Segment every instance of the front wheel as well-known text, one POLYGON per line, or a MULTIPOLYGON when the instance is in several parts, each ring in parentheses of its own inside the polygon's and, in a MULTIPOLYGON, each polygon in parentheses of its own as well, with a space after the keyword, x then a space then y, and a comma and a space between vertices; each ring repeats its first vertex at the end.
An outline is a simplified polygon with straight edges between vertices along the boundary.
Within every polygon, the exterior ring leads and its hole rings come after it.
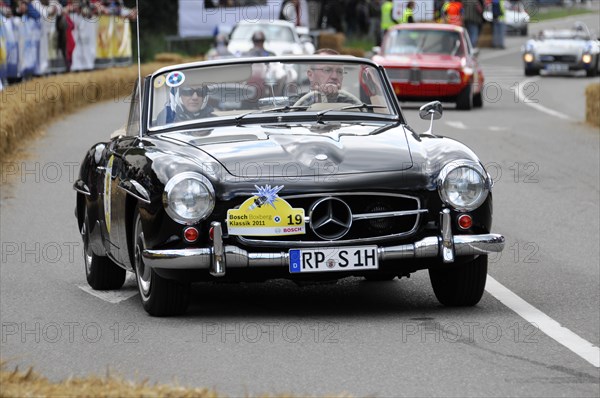
POLYGON ((144 262, 142 253, 145 247, 145 242, 140 215, 137 209, 134 218, 133 239, 134 261, 137 282, 143 306, 148 313, 153 316, 166 316, 183 314, 186 310, 189 303, 190 295, 190 283, 181 283, 177 281, 164 278, 160 276, 151 268, 147 266, 144 262))
POLYGON ((524 71, 526 77, 527 76, 535 76, 539 75, 539 70, 535 68, 528 68, 526 67, 524 71))
POLYGON ((437 268, 429 269, 430 278, 434 292, 439 302, 446 306, 474 306, 479 302, 483 294, 486 282, 487 272, 488 257, 481 255, 470 262, 460 266, 454 266, 451 268, 437 268))
POLYGON ((482 94, 481 92, 479 93, 474 95, 473 101, 473 105, 475 108, 479 108, 483 107, 483 103, 482 94))
POLYGON ((473 109, 473 92, 472 87, 470 84, 464 88, 460 93, 457 98, 456 105, 457 109, 468 110, 473 109))
POLYGON ((90 237, 91 232, 87 210, 85 216, 80 232, 83 240, 83 247, 86 276, 88 284, 95 290, 116 290, 121 288, 124 283, 126 275, 126 271, 113 262, 110 258, 103 256, 99 256, 94 253, 91 246, 90 237))
POLYGON ((595 66, 591 67, 590 69, 586 70, 586 76, 589 77, 594 77, 598 75, 599 65, 600 67, 600 61, 597 61, 595 66))

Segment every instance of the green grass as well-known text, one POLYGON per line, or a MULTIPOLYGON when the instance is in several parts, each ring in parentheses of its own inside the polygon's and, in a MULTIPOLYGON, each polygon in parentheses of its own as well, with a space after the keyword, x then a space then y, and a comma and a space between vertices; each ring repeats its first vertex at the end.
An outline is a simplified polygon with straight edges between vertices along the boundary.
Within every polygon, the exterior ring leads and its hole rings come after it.
POLYGON ((361 49, 367 52, 372 50, 372 48, 375 44, 373 39, 369 37, 347 37, 344 45, 345 47, 361 49))
POLYGON ((570 16, 586 14, 592 13, 595 11, 593 10, 578 8, 551 8, 547 9, 541 8, 535 8, 528 10, 531 19, 530 22, 533 23, 552 19, 556 19, 570 16))

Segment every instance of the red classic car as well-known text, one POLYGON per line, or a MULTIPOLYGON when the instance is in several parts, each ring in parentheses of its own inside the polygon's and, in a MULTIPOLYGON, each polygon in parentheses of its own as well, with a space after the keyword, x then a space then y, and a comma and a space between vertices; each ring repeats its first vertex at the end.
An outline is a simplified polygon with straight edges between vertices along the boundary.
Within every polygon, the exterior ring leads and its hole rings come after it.
POLYGON ((466 30, 454 25, 430 23, 398 24, 387 31, 380 48, 375 46, 373 60, 384 67, 393 86, 396 95, 400 101, 413 101, 436 100, 456 102, 458 109, 469 109, 484 105, 481 96, 484 80, 482 71, 477 60, 478 49, 472 48, 466 30))

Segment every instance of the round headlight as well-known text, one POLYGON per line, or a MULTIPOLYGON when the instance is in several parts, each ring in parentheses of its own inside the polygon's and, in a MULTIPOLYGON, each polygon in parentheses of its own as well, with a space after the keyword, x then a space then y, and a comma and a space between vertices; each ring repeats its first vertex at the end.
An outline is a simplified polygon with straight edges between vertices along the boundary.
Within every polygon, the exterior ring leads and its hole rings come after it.
POLYGON ((214 208, 215 202, 215 193, 211 183, 207 178, 199 174, 191 172, 185 172, 175 176, 167 182, 163 196, 163 204, 168 215, 174 220, 179 223, 188 225, 193 224, 209 216, 214 208))
POLYGON ((485 177, 485 173, 478 164, 462 163, 452 163, 445 166, 440 173, 438 184, 438 188, 440 196, 444 202, 459 211, 470 211, 475 209, 481 205, 487 197, 490 186, 489 179, 485 177))

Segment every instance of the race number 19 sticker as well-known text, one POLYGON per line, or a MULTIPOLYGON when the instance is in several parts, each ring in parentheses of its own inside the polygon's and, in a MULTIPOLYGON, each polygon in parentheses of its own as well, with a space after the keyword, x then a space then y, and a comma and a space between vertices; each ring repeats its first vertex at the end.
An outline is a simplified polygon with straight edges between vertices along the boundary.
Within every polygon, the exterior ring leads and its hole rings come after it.
POLYGON ((269 184, 263 187, 254 186, 258 190, 237 209, 230 209, 227 213, 227 219, 228 233, 232 235, 255 236, 275 236, 305 234, 304 208, 294 208, 286 201, 280 198, 277 194, 284 186, 277 186, 272 188, 269 184))

